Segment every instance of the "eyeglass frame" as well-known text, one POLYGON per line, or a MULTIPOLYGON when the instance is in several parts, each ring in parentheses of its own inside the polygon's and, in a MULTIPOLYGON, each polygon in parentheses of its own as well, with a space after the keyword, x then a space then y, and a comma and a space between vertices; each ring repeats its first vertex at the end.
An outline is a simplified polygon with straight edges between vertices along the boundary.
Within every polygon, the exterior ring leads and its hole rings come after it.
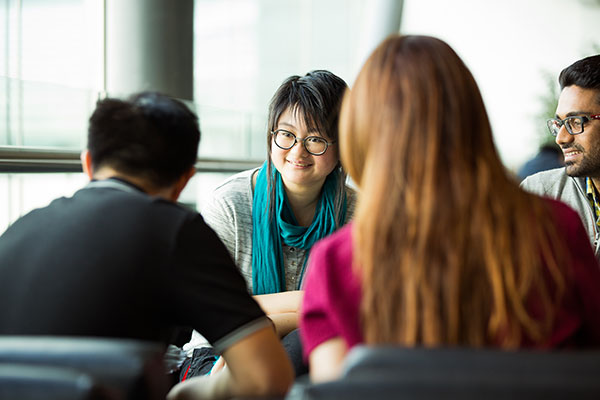
POLYGON ((596 114, 588 116, 583 115, 579 116, 577 115, 573 116, 569 116, 563 119, 555 118, 551 118, 546 121, 547 126, 552 136, 558 136, 558 132, 560 131, 560 127, 565 126, 567 132, 571 135, 576 135, 584 133, 584 124, 593 120, 600 120, 600 114, 596 114), (574 119, 579 119, 581 123, 581 132, 574 133, 571 129, 569 124, 566 123, 567 120, 572 120, 574 119), (550 127, 550 122, 559 122, 559 129, 555 134, 550 127))
POLYGON ((283 150, 289 150, 293 148, 297 143, 302 142, 303 147, 308 153, 312 155, 317 156, 323 155, 327 151, 329 146, 334 144, 338 141, 335 140, 331 142, 328 141, 324 138, 320 136, 308 136, 303 139, 299 139, 294 133, 288 130, 284 129, 277 129, 270 134, 274 136, 274 142, 276 146, 283 150), (325 142, 325 149, 320 153, 314 153, 309 150, 306 144, 306 140, 307 140, 312 138, 316 138, 325 142), (294 143, 288 147, 284 147, 278 144, 276 138, 278 132, 285 132, 291 134, 294 138, 294 143))

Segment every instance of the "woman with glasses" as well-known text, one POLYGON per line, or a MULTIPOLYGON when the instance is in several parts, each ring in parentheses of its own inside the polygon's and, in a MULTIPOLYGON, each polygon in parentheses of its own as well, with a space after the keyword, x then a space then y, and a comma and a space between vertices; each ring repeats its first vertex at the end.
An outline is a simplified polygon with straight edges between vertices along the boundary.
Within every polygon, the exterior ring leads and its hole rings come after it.
MULTIPOLYGON (((342 79, 328 71, 316 70, 302 76, 293 76, 286 79, 273 96, 269 109, 267 138, 268 158, 262 167, 240 173, 227 180, 217 188, 208 204, 202 211, 203 216, 225 244, 255 297, 272 321, 289 353, 298 374, 305 373, 297 334, 298 310, 303 294, 302 285, 307 259, 313 244, 336 230, 348 221, 353 212, 355 193, 345 185, 346 176, 339 161, 338 150, 338 123, 341 101, 347 86, 342 79)), ((213 354, 202 337, 194 331, 191 343, 184 346, 184 350, 195 353, 191 369, 185 363, 180 378, 187 377, 210 370, 214 361, 213 354)))
POLYGON ((352 90, 346 93, 340 118, 340 145, 343 164, 360 189, 354 221, 313 247, 305 288, 300 329, 313 380, 325 380, 337 377, 347 351, 358 343, 435 347, 447 346, 517 348, 529 347, 600 346, 600 271, 578 215, 562 203, 524 192, 506 171, 495 149, 489 121, 478 87, 466 66, 451 48, 441 40, 422 36, 392 36, 379 45, 363 67, 352 90))

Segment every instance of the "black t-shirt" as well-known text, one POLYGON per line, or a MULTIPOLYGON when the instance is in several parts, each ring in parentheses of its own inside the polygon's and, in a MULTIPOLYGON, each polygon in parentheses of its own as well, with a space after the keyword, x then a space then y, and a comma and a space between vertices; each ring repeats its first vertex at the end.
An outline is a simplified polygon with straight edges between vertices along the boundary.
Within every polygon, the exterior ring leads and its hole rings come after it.
POLYGON ((119 337, 166 341, 174 326, 192 326, 220 350, 248 334, 269 324, 259 306, 249 295, 245 284, 223 244, 198 214, 166 200, 147 195, 116 179, 92 183, 69 198, 59 198, 46 207, 31 212, 14 223, 0 238, 0 334, 32 334, 119 337))

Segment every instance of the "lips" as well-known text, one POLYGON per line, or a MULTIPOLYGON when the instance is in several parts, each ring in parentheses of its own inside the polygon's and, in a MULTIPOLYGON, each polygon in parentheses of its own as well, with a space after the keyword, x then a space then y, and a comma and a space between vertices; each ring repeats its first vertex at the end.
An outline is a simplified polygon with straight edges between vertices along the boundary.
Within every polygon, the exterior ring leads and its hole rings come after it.
POLYGON ((565 150, 563 149, 564 158, 565 162, 571 161, 572 160, 582 153, 581 151, 573 149, 565 150))
POLYGON ((308 167, 312 165, 312 163, 305 162, 301 161, 287 160, 285 161, 295 167, 300 168, 304 168, 308 167))

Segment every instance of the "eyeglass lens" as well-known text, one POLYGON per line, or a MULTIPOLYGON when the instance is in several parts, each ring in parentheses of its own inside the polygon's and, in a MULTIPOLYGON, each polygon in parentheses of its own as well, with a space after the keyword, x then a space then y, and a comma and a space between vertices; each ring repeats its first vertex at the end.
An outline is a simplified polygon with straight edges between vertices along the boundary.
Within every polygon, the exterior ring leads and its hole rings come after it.
POLYGON ((572 116, 566 118, 562 121, 558 119, 552 119, 548 120, 547 124, 550 131, 552 135, 557 136, 563 124, 565 125, 568 132, 573 135, 582 133, 583 131, 584 118, 580 116, 572 116))
POLYGON ((310 136, 304 139, 297 139, 293 133, 285 131, 279 130, 274 132, 275 136, 275 143, 280 147, 284 149, 289 149, 294 146, 295 142, 303 142, 305 149, 310 153, 314 155, 318 155, 322 154, 326 151, 327 147, 327 143, 325 139, 314 136, 310 136))

